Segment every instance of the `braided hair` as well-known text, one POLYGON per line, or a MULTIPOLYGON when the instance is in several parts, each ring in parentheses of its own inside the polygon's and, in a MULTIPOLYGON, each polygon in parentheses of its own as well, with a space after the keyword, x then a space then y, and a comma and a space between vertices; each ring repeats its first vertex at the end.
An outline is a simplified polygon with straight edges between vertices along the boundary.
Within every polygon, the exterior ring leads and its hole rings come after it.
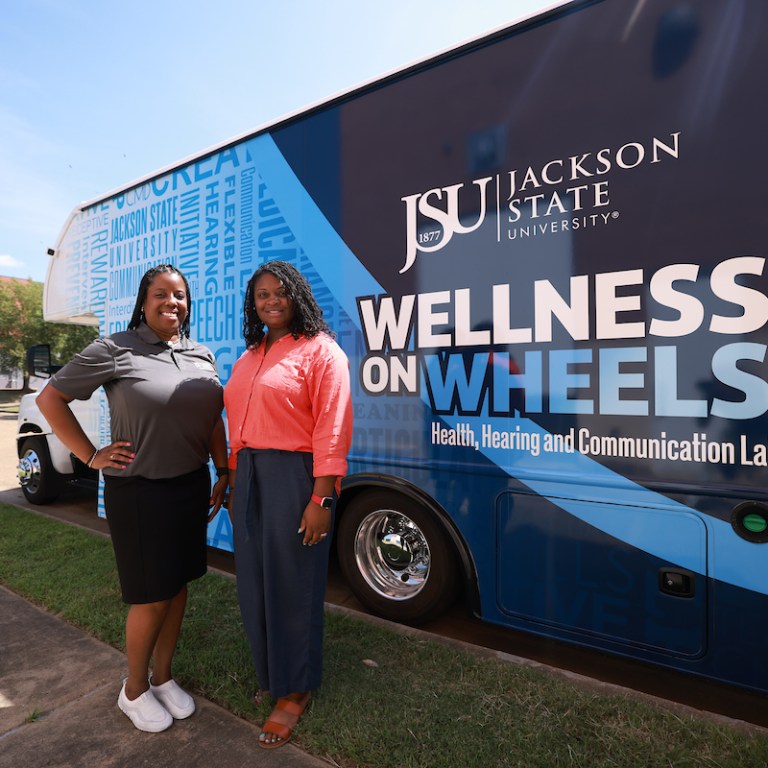
POLYGON ((143 308, 150 285, 156 276, 162 273, 172 273, 180 276, 184 283, 187 299, 187 316, 181 324, 179 330, 180 336, 189 337, 190 333, 190 322, 192 305, 188 281, 182 272, 170 264, 160 264, 146 271, 140 282, 137 298, 131 318, 127 326, 128 330, 138 328, 141 322, 145 321, 143 308))
POLYGON ((286 295, 293 303, 293 317, 289 326, 289 331, 295 339, 301 335, 311 338, 323 332, 332 337, 336 335, 331 331, 324 319, 322 310, 317 303, 307 280, 294 266, 284 261, 274 260, 262 265, 250 278, 245 293, 243 319, 243 337, 248 348, 258 346, 266 334, 263 323, 258 316, 255 306, 254 295, 256 282, 266 273, 270 273, 281 283, 286 295))

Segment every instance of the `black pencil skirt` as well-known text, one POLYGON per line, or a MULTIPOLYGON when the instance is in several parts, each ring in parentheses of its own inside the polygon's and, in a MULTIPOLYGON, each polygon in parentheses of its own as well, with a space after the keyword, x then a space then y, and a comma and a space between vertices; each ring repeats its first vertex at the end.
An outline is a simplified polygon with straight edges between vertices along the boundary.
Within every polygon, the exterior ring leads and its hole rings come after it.
POLYGON ((205 575, 207 568, 206 530, 211 486, 209 469, 205 465, 198 470, 175 478, 152 480, 141 477, 118 477, 105 475, 105 510, 115 554, 123 601, 129 604, 143 604, 172 599, 188 582, 205 575))

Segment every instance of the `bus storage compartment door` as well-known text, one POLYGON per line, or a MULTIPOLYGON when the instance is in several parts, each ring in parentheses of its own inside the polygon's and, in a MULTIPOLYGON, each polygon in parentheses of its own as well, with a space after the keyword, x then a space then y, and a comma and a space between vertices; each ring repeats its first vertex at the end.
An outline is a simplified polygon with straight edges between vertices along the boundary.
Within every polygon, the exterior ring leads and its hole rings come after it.
POLYGON ((500 495, 497 506, 497 592, 500 611, 518 622, 539 624, 540 631, 577 640, 579 636, 589 635, 591 644, 633 646, 668 655, 698 658, 706 652, 708 620, 707 535, 705 523, 695 515, 686 512, 569 500, 562 503, 567 510, 541 496, 508 492, 500 495), (661 574, 685 574, 684 585, 678 590, 663 589, 661 574))

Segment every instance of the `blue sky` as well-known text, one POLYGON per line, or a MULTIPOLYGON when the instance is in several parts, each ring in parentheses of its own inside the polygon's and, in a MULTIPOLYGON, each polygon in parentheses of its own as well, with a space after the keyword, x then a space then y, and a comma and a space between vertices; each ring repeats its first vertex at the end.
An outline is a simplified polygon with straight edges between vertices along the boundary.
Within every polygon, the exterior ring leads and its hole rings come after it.
POLYGON ((14 0, 5 5, 0 30, 0 274, 43 281, 47 270, 46 248, 53 246, 70 211, 78 204, 237 135, 259 127, 367 81, 556 4, 557 0, 393 0, 376 3, 353 0, 279 0, 133 0, 129 3, 112 0, 14 0))

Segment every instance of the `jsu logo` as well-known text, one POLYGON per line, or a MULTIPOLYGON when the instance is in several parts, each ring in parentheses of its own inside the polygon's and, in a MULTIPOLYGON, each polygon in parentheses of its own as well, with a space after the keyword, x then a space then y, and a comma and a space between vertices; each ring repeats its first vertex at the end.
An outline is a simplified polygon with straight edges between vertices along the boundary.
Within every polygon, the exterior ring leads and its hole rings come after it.
POLYGON ((406 205, 406 259, 400 275, 412 267, 419 252, 428 253, 440 250, 450 241, 454 234, 466 234, 472 232, 482 225, 486 214, 487 187, 493 176, 471 182, 479 191, 479 213, 476 221, 469 225, 463 225, 460 220, 459 210, 459 199, 463 187, 464 183, 438 188, 401 198, 406 205))

